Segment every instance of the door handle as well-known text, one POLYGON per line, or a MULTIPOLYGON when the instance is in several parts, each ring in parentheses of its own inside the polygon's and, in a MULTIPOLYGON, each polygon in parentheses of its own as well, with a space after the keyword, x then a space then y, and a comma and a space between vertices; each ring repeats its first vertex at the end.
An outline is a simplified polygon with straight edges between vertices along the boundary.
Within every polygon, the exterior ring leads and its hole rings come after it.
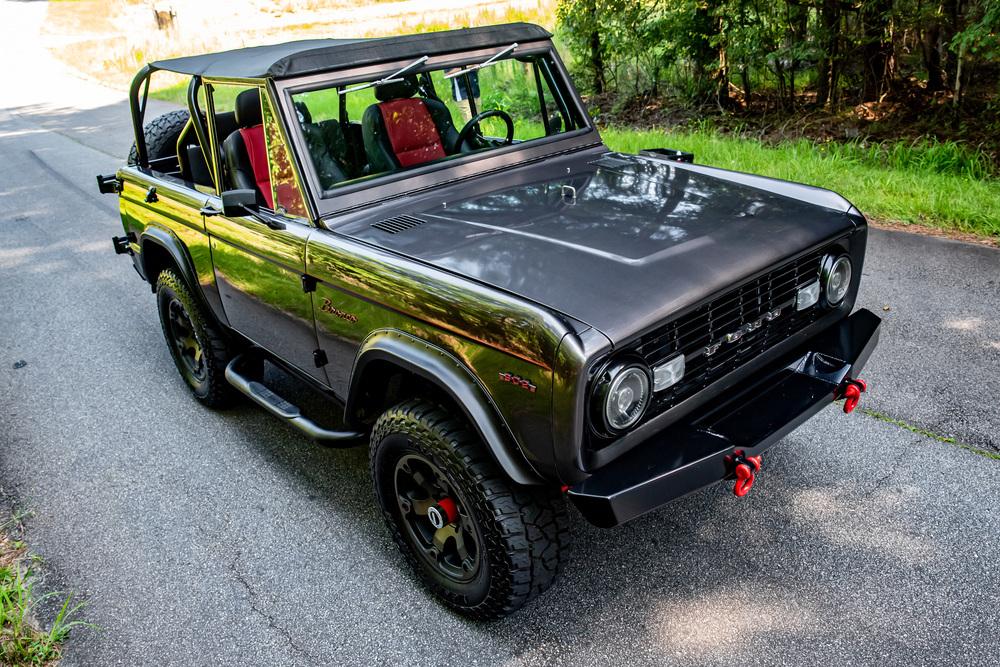
POLYGON ((210 217, 222 214, 221 210, 214 207, 207 203, 200 209, 200 214, 206 217, 210 217))

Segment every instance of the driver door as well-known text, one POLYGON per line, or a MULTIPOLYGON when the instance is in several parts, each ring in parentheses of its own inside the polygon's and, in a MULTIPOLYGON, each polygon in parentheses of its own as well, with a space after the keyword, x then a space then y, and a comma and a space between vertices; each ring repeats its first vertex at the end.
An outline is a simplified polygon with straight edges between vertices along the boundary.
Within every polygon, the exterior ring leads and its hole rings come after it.
MULTIPOLYGON (((269 101, 266 89, 256 89, 261 100, 260 127, 251 124, 257 119, 250 115, 245 98, 241 103, 244 117, 237 120, 236 129, 265 142, 272 208, 263 205, 258 213, 227 217, 222 212, 221 196, 210 197, 206 204, 205 224, 210 237, 215 276, 225 312, 231 327, 258 345, 321 382, 326 383, 325 371, 316 366, 314 353, 318 348, 314 324, 311 295, 304 290, 305 254, 306 243, 314 228, 309 224, 303 199, 292 170, 286 143, 269 101)), ((237 97, 255 88, 209 83, 209 108, 212 118, 213 146, 222 148, 215 151, 222 189, 235 189, 235 178, 227 165, 226 152, 233 144, 215 133, 230 119, 237 97)), ((258 183, 265 180, 258 175, 258 183)))

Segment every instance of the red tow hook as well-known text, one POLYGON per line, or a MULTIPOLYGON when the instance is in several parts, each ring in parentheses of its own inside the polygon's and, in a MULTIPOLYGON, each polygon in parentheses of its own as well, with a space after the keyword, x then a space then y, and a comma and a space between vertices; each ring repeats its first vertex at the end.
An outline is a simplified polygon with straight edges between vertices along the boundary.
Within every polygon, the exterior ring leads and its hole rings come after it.
POLYGON ((761 467, 761 455, 753 456, 745 456, 743 450, 737 450, 732 454, 731 461, 734 465, 734 471, 736 478, 736 482, 733 489, 734 494, 738 497, 743 497, 747 495, 754 485, 756 473, 760 471, 761 467))
POLYGON ((852 413, 859 403, 862 393, 866 392, 867 388, 866 382, 860 379, 853 379, 847 378, 838 389, 837 398, 842 398, 845 400, 843 409, 845 414, 852 413))

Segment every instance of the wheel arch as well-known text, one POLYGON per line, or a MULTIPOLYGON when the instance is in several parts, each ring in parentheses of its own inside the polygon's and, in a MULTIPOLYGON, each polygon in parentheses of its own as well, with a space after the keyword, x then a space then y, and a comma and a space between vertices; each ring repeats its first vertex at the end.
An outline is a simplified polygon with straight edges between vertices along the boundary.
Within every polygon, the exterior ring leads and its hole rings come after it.
POLYGON ((170 232, 159 227, 150 225, 144 230, 140 238, 141 256, 141 262, 144 278, 155 289, 156 280, 160 272, 167 268, 174 268, 180 272, 181 276, 188 284, 190 288, 195 289, 198 285, 192 262, 183 247, 181 241, 170 232))
POLYGON ((141 250, 139 263, 142 276, 155 292, 158 273, 167 268, 172 268, 177 270, 194 295, 219 325, 228 328, 228 321, 220 305, 216 308, 205 293, 199 280, 194 263, 182 241, 170 231, 155 225, 148 225, 143 232, 138 242, 141 250))
POLYGON ((379 330, 369 335, 362 345, 355 359, 345 407, 345 416, 352 421, 359 421, 362 413, 373 404, 371 389, 383 387, 391 377, 400 373, 412 375, 429 384, 461 410, 497 463, 514 482, 527 485, 543 483, 543 479, 530 466, 496 407, 471 370, 447 351, 409 334, 396 330, 379 330))

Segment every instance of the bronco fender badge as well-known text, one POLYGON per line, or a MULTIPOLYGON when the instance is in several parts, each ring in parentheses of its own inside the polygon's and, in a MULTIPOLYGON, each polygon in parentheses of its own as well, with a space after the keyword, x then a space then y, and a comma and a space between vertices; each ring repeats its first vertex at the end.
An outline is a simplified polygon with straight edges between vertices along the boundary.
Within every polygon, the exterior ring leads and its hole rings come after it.
POLYGON ((352 323, 356 323, 358 321, 358 317, 351 313, 346 312, 334 306, 330 299, 324 297, 323 302, 320 307, 320 310, 352 323))

